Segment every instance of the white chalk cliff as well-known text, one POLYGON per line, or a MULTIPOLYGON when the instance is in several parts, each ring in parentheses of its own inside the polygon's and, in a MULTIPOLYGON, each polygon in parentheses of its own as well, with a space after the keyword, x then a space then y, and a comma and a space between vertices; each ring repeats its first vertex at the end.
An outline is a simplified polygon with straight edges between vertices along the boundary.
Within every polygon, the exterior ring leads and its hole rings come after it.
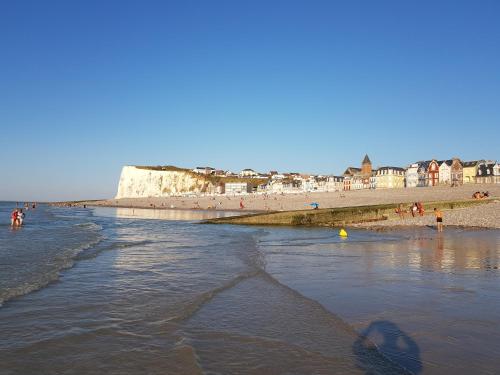
POLYGON ((198 176, 190 171, 176 170, 156 170, 143 167, 129 166, 124 166, 122 169, 117 193, 115 199, 126 198, 165 197, 174 195, 211 193, 215 192, 215 188, 213 184, 203 176, 198 176))

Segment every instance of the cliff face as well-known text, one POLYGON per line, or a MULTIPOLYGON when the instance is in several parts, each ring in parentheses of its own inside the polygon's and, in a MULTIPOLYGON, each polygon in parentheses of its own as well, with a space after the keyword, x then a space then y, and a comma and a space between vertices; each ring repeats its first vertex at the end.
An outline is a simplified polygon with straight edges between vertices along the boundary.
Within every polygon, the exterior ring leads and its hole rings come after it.
POLYGON ((215 186, 209 181, 202 176, 198 176, 189 171, 176 170, 172 171, 168 170, 155 170, 130 166, 126 166, 122 168, 116 199, 123 198, 163 197, 174 195, 191 193, 195 194, 215 192, 215 186))

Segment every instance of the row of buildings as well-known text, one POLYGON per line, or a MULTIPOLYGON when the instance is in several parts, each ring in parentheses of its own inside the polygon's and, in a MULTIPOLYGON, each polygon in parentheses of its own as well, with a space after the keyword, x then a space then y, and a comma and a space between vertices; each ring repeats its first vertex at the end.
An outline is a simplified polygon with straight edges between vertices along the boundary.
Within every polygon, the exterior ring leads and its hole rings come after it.
MULTIPOLYGON (((259 173, 254 170, 249 168, 241 170, 238 174, 231 171, 220 170, 210 167, 197 167, 193 169, 192 168, 192 172, 202 175, 207 175, 221 177, 228 177, 251 178, 262 178, 267 179, 280 174, 276 171, 271 171, 268 173, 259 173)), ((296 172, 295 175, 299 175, 296 172)))
POLYGON ((480 183, 500 183, 500 164, 495 161, 488 160, 466 161, 462 161, 458 158, 446 160, 438 160, 434 159, 412 163, 406 168, 387 166, 376 169, 372 169, 372 164, 367 154, 362 162, 361 168, 350 167, 346 169, 343 176, 336 178, 343 181, 342 190, 352 190, 382 188, 406 188, 442 185, 449 186, 458 186, 463 184, 480 183))
POLYGON ((360 167, 348 167, 341 176, 308 175, 297 173, 280 173, 273 171, 266 173, 259 173, 251 169, 244 169, 238 173, 219 170, 209 167, 197 167, 191 171, 198 174, 225 177, 238 177, 239 181, 225 183, 219 191, 226 194, 241 194, 253 192, 272 193, 284 193, 310 191, 345 191, 367 189, 407 188, 444 185, 449 186, 458 186, 463 184, 482 183, 500 183, 500 166, 498 162, 485 160, 469 161, 462 161, 457 158, 446 160, 429 160, 412 163, 406 168, 390 166, 385 166, 374 169, 369 156, 365 155, 360 167), (266 181, 257 185, 253 182, 256 178, 266 181))

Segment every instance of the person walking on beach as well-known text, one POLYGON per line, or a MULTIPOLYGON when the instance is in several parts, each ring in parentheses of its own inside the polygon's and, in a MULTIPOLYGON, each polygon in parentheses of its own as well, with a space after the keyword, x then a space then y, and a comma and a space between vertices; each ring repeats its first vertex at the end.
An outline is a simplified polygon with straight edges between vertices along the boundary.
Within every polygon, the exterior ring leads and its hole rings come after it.
POLYGON ((438 233, 443 231, 443 215, 441 211, 436 208, 434 208, 434 212, 436 219, 438 233))

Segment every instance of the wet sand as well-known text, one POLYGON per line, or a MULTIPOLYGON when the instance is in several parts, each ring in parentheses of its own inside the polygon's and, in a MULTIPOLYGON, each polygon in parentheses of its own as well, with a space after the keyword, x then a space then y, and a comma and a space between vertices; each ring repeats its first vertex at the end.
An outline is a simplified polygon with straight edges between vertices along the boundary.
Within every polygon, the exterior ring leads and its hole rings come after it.
MULTIPOLYGON (((443 233, 424 227, 389 230, 369 237, 365 230, 349 230, 350 237, 333 245, 327 230, 299 228, 273 228, 270 236, 259 245, 266 256, 266 270, 278 280, 307 297, 319 302, 377 345, 383 355, 416 374, 496 374, 499 365, 500 335, 498 324, 499 298, 500 230, 467 230, 451 228, 443 233), (378 241, 380 234, 385 238, 383 242, 378 241)), ((352 347, 355 354, 358 341, 352 347)))
MULTIPOLYGON (((443 233, 424 227, 377 232, 350 228, 348 239, 340 238, 332 228, 219 226, 192 223, 202 211, 182 211, 183 221, 157 220, 156 213, 171 214, 176 210, 150 210, 107 208, 88 210, 49 207, 52 219, 46 225, 60 226, 67 219, 72 234, 77 227, 98 229, 103 240, 79 253, 72 268, 62 271, 59 280, 37 291, 9 301, 0 308, 2 370, 8 374, 204 374, 208 373, 261 375, 290 374, 448 374, 495 373, 499 367, 500 335, 498 320, 500 305, 500 231, 449 228, 443 233)), ((47 234, 46 229, 30 241, 37 244, 30 258, 34 263, 47 234)), ((64 233, 57 241, 63 243, 73 237, 64 233)), ((4 263, 19 261, 15 254, 4 263)))

